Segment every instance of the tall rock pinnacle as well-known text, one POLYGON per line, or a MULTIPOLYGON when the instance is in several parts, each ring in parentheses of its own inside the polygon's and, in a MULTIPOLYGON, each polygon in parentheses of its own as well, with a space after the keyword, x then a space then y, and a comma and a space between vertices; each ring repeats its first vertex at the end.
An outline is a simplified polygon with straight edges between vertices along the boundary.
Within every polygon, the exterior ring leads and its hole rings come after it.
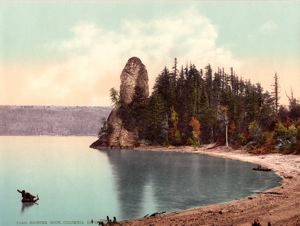
POLYGON ((139 94, 146 98, 149 96, 148 75, 147 71, 144 65, 140 59, 136 57, 131 57, 127 62, 120 76, 121 83, 120 86, 120 104, 114 107, 109 116, 107 120, 108 131, 106 135, 101 137, 90 146, 93 148, 100 148, 105 146, 110 147, 134 147, 138 140, 138 128, 130 128, 132 129, 125 128, 125 124, 124 119, 130 117, 130 115, 124 115, 124 108, 130 107, 129 105, 132 103, 134 95, 137 89, 139 90, 139 94))
POLYGON ((123 104, 127 105, 131 103, 136 87, 138 87, 143 91, 143 95, 147 98, 149 94, 148 77, 147 71, 144 64, 142 63, 140 59, 136 57, 133 57, 128 60, 122 72, 120 77, 121 81, 120 90, 120 98, 121 104, 123 104))

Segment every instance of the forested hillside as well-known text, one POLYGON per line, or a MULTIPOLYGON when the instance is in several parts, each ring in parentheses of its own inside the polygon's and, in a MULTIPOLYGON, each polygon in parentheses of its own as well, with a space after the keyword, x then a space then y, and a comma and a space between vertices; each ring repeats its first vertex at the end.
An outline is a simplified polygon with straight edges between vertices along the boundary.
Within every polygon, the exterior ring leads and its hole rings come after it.
POLYGON ((72 135, 97 135, 102 123, 102 119, 107 117, 111 109, 106 107, 79 107, 45 106, 0 106, 0 135, 65 135, 63 136, 72 135))
MULTIPOLYGON (((238 76, 231 67, 229 74, 222 69, 213 71, 211 66, 207 65, 204 69, 197 69, 194 64, 177 69, 177 60, 175 59, 174 65, 171 70, 165 67, 156 79, 152 94, 149 98, 143 98, 139 89, 136 89, 132 103, 126 107, 121 106, 121 115, 127 128, 139 128, 139 138, 142 143, 173 145, 198 145, 216 142, 220 144, 227 144, 233 146, 247 145, 248 148, 262 151, 269 151, 275 149, 291 152, 300 149, 300 108, 299 101, 290 94, 289 98, 290 102, 288 107, 279 106, 279 77, 270 75, 270 81, 273 85, 271 92, 265 91, 259 83, 255 84, 238 76)), ((118 106, 118 94, 114 88, 111 92, 112 101, 118 106)), ((104 126, 99 135, 105 134, 108 128, 104 126)))

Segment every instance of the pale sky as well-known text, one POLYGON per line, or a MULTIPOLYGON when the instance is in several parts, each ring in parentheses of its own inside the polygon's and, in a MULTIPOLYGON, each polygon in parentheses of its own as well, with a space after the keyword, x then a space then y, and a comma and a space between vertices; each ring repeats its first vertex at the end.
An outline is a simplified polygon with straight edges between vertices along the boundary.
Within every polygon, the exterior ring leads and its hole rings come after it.
POLYGON ((120 1, 42 1, 0 1, 0 105, 87 105, 110 106, 109 89, 113 87, 119 88, 120 82, 119 76, 127 60, 133 56, 138 56, 147 67, 151 88, 156 77, 165 66, 172 67, 173 59, 177 56, 179 64, 194 63, 199 70, 209 63, 214 67, 224 67, 226 72, 232 66, 239 75, 246 79, 251 79, 252 83, 260 82, 266 90, 271 90, 272 79, 276 71, 280 79, 281 103, 287 104, 285 93, 293 89, 295 97, 300 98, 300 1, 120 1))

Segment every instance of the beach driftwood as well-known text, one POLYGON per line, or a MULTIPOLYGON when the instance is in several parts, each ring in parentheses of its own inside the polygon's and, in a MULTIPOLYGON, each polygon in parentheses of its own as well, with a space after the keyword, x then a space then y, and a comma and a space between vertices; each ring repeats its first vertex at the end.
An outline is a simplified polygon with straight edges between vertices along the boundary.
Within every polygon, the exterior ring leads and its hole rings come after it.
MULTIPOLYGON (((155 217, 161 214, 163 214, 167 212, 165 211, 161 212, 156 212, 148 216, 151 217, 155 217)), ((147 216, 147 215, 146 214, 146 216, 147 216)))
POLYGON ((283 193, 277 192, 255 192, 258 194, 264 194, 277 195, 283 195, 283 193))
POLYGON ((24 190, 20 191, 22 190, 17 189, 18 192, 21 193, 22 197, 22 200, 20 200, 24 203, 36 203, 39 199, 38 195, 36 196, 33 195, 28 192, 27 192, 24 190))

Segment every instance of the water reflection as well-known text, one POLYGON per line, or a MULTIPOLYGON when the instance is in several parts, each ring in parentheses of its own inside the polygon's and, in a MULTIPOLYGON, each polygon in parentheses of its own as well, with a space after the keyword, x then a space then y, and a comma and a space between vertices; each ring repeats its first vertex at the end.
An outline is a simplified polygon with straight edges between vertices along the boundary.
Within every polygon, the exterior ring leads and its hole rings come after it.
POLYGON ((130 152, 118 151, 111 151, 107 152, 108 158, 113 168, 113 172, 116 179, 118 195, 118 198, 120 206, 120 212, 122 217, 133 216, 139 216, 140 212, 143 207, 143 198, 144 188, 147 183, 149 183, 149 175, 150 171, 147 167, 147 159, 143 158, 139 156, 130 154, 130 152))
POLYGON ((177 210, 181 210, 190 207, 199 205, 199 203, 206 204, 211 202, 210 198, 208 193, 217 193, 218 186, 213 186, 213 179, 214 175, 219 174, 218 169, 215 165, 223 164, 225 160, 221 159, 206 158, 206 163, 200 165, 199 156, 193 155, 185 155, 178 153, 165 153, 143 152, 137 153, 133 151, 126 151, 115 151, 107 152, 109 161, 112 165, 116 180, 121 213, 122 217, 135 216, 140 216, 144 214, 143 209, 143 203, 146 198, 144 189, 151 184, 153 192, 153 197, 149 200, 155 200, 155 207, 156 211, 177 210))
POLYGON ((22 203, 21 212, 23 214, 25 210, 31 207, 36 204, 38 203, 22 203))
POLYGON ((113 150, 106 153, 112 168, 115 180, 121 215, 125 218, 139 217, 148 213, 150 203, 146 200, 151 200, 154 204, 154 211, 170 211, 181 210, 197 206, 220 202, 224 202, 251 194, 252 190, 259 188, 267 183, 274 184, 272 177, 267 174, 259 175, 252 171, 250 164, 237 161, 229 160, 194 154, 151 152, 142 152, 119 150, 113 150), (146 193, 145 188, 151 186, 152 194, 146 193))

